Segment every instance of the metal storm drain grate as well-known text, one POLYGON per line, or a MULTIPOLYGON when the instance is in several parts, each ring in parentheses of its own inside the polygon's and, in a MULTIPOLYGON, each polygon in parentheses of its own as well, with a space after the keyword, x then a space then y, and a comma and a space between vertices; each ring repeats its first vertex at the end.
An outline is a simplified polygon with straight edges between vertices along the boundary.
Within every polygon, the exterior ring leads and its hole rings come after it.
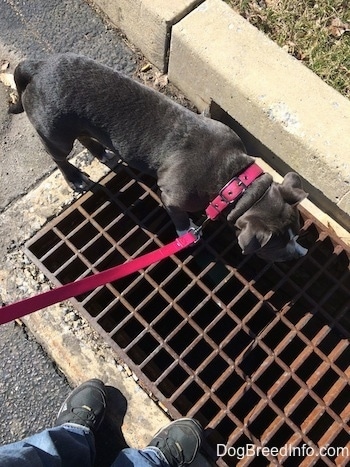
MULTIPOLYGON (((305 223, 300 242, 309 248, 308 255, 294 263, 268 264, 254 256, 243 257, 233 238, 233 233, 225 223, 213 222, 204 230, 204 239, 194 247, 126 278, 100 288, 75 300, 76 306, 138 376, 143 386, 168 408, 171 415, 196 417, 207 429, 207 450, 218 465, 249 465, 320 466, 347 465, 350 454, 349 422, 350 418, 350 289, 349 250, 307 213, 302 212, 305 223)), ((136 174, 123 164, 117 170, 81 198, 26 244, 27 253, 55 284, 63 284, 119 264, 130 258, 150 251, 174 239, 175 231, 153 190, 157 189, 148 176, 136 174)))

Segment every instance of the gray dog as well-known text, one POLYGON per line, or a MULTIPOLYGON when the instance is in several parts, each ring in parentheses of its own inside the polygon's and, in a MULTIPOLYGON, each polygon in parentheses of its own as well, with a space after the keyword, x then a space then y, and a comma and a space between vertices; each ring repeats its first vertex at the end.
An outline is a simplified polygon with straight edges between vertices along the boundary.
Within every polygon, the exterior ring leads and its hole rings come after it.
MULTIPOLYGON (((210 202, 233 177, 237 176, 254 163, 254 159, 247 155, 240 139, 230 128, 221 123, 194 113, 159 93, 111 69, 83 56, 67 53, 52 56, 46 60, 25 60, 17 66, 14 76, 19 96, 18 102, 10 105, 10 113, 25 112, 38 133, 43 143, 71 187, 79 191, 86 191, 90 185, 90 180, 67 160, 75 140, 79 140, 94 156, 103 161, 110 151, 134 168, 150 173, 157 177, 162 201, 170 216, 179 235, 187 231, 192 225, 188 213, 204 210, 210 202)), ((307 196, 301 186, 300 177, 295 173, 288 173, 281 184, 273 183, 271 175, 262 173, 245 188, 243 193, 225 208, 226 219, 236 227, 238 242, 244 254, 255 252, 261 257, 270 261, 282 261, 299 258, 308 252, 295 241, 300 228, 297 204, 307 196)))

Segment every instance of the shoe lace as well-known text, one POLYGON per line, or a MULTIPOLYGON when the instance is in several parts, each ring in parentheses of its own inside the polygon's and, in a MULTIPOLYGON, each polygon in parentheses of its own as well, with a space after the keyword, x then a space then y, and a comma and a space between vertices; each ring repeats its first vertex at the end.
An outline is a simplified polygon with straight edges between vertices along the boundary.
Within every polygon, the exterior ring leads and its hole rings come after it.
POLYGON ((89 422, 94 423, 96 419, 96 417, 93 410, 88 406, 84 405, 80 407, 75 407, 71 409, 71 411, 74 415, 75 417, 79 419, 83 422, 89 422))

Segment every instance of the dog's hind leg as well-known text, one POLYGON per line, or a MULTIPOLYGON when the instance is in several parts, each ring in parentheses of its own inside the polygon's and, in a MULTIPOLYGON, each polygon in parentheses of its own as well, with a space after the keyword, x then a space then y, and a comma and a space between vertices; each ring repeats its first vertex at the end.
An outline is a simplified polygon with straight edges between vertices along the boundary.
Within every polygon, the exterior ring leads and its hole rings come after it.
POLYGON ((71 188, 78 192, 82 192, 87 191, 90 187, 92 183, 88 176, 84 174, 77 168, 68 162, 67 158, 71 151, 73 146, 73 142, 67 143, 64 149, 61 144, 60 147, 41 135, 40 136, 45 148, 59 168, 67 182, 71 188))
POLYGON ((99 159, 103 158, 104 153, 106 148, 97 141, 89 136, 85 136, 80 136, 77 138, 80 143, 95 157, 99 159))
POLYGON ((115 157, 115 154, 109 151, 102 145, 96 140, 92 138, 89 136, 83 135, 85 136, 80 136, 77 138, 80 142, 91 154, 102 162, 106 162, 110 160, 115 157))

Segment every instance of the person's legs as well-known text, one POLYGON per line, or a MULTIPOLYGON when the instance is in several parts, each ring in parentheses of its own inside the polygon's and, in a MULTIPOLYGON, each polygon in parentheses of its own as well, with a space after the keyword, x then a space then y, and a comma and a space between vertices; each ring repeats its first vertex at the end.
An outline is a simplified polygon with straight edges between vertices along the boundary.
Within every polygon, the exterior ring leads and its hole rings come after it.
MULTIPOLYGON (((90 380, 76 388, 68 397, 60 409, 56 422, 56 426, 18 442, 0 448, 0 467, 74 467, 81 465, 88 467, 93 465, 95 455, 94 434, 99 427, 104 417, 106 406, 106 394, 104 384, 98 380, 90 380)), ((133 466, 142 467, 183 467, 192 463, 202 443, 203 429, 195 419, 184 418, 172 422, 157 433, 146 448, 140 450, 128 448, 121 451, 111 467, 129 467, 133 466)))
POLYGON ((26 439, 0 448, 0 467, 74 467, 81 465, 88 467, 93 465, 95 454, 94 437, 93 433, 97 430, 103 420, 106 404, 106 395, 103 383, 98 380, 90 380, 76 388, 68 397, 63 404, 57 416, 56 426, 26 439))
POLYGON ((132 448, 126 448, 121 451, 114 462, 111 467, 129 467, 133 466, 146 467, 169 467, 169 464, 159 450, 151 448, 145 448, 140 450, 132 448))
POLYGON ((203 430, 200 424, 196 420, 188 418, 184 418, 175 421, 160 430, 154 437, 146 448, 140 450, 129 448, 122 450, 114 462, 111 467, 129 467, 133 466, 152 467, 183 467, 192 463, 201 446, 203 435, 203 430))
POLYGON ((49 429, 18 442, 0 447, 0 467, 71 467, 79 465, 89 466, 92 465, 94 454, 94 443, 93 436, 90 430, 81 426, 75 426, 66 424, 49 429))

